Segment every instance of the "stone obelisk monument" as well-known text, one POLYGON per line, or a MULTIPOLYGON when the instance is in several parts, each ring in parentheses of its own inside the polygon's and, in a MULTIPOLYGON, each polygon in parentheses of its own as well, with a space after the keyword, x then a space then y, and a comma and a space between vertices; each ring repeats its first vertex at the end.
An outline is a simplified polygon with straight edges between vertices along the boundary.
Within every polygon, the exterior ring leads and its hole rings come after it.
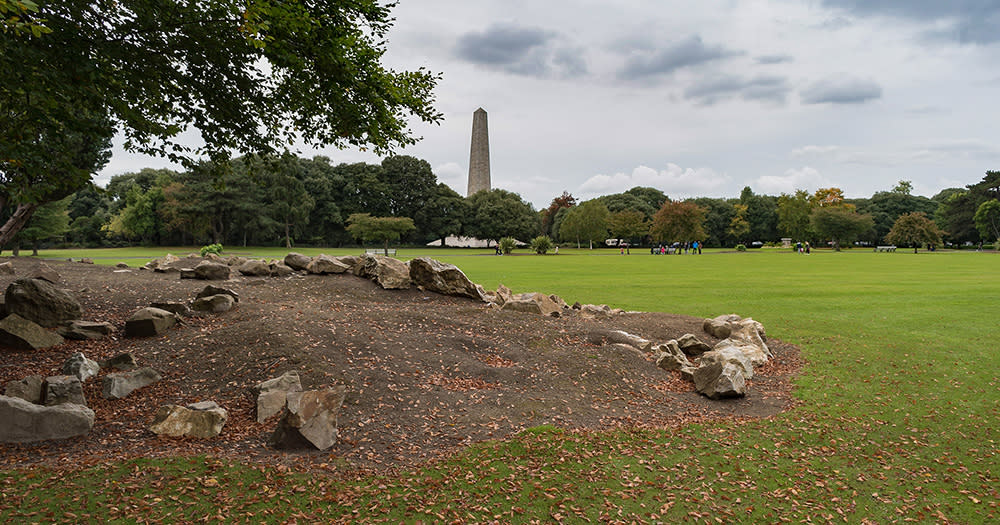
POLYGON ((468 195, 470 196, 478 191, 491 189, 488 129, 487 124, 487 112, 480 107, 474 112, 473 121, 468 182, 468 195))

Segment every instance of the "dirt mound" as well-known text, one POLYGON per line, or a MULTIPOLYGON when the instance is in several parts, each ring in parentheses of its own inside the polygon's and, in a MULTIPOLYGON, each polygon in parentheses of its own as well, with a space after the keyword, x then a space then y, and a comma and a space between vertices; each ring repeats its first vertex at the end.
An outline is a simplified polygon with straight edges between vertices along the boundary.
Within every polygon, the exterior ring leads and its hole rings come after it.
MULTIPOLYGON (((702 319, 662 313, 630 313, 606 319, 554 318, 500 310, 469 299, 448 297, 418 290, 388 291, 353 275, 294 275, 288 278, 236 278, 223 284, 241 294, 237 308, 223 314, 192 318, 160 338, 124 339, 121 329, 128 314, 155 301, 190 301, 207 282, 181 279, 176 275, 71 263, 49 263, 63 276, 64 286, 80 300, 87 320, 108 321, 120 328, 115 337, 100 341, 69 342, 43 351, 18 352, 0 348, 0 384, 32 374, 57 375, 64 360, 79 350, 97 361, 128 351, 163 375, 164 380, 118 401, 100 398, 100 377, 85 384, 85 394, 97 417, 93 431, 85 437, 61 442, 0 446, 0 466, 13 467, 35 463, 100 462, 110 456, 121 457, 203 453, 269 463, 295 461, 362 469, 392 467, 432 459, 476 441, 505 437, 531 426, 550 424, 566 428, 603 429, 624 426, 662 427, 709 419, 768 417, 790 406, 790 378, 801 367, 798 348, 772 340, 767 342, 777 357, 756 373, 746 398, 714 402, 699 395, 677 373, 658 370, 649 355, 586 342, 594 330, 621 329, 658 342, 693 333, 712 345, 715 341, 701 330, 702 319), (248 387, 289 370, 298 370, 306 390, 343 382, 349 391, 340 418, 340 443, 327 452, 279 452, 264 445, 276 422, 257 424, 248 387), (219 438, 210 440, 160 438, 146 429, 159 405, 180 404, 212 400, 229 410, 230 418, 219 438)), ((17 275, 24 275, 35 262, 14 258, 17 275)), ((4 288, 18 276, 2 276, 0 283, 4 288)))

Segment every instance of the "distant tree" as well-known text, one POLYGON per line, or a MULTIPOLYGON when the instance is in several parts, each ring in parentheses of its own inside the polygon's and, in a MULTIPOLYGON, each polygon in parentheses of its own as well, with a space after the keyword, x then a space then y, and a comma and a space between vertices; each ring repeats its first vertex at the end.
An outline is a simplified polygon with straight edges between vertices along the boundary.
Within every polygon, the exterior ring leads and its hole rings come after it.
POLYGON ((853 207, 845 204, 843 192, 840 188, 833 187, 818 189, 810 198, 810 203, 815 207, 840 207, 844 206, 853 207))
POLYGON ((425 229, 422 233, 423 241, 432 241, 436 239, 441 239, 443 245, 445 237, 461 234, 470 214, 468 202, 459 194, 444 183, 437 183, 435 194, 418 213, 419 221, 425 229))
POLYGON ((630 242, 637 239, 642 240, 640 239, 649 233, 649 225, 643 213, 637 210, 622 210, 622 211, 611 213, 609 217, 608 224, 610 232, 613 238, 624 239, 630 242))
POLYGON ((648 207, 650 209, 654 210, 653 213, 661 208, 668 198, 662 191, 651 187, 634 187, 624 192, 624 195, 634 196, 644 202, 648 207))
POLYGON ((382 169, 381 179, 387 193, 389 210, 387 215, 392 216, 413 218, 416 228, 415 233, 419 235, 428 229, 427 222, 433 219, 421 212, 438 194, 437 179, 427 161, 406 155, 393 155, 385 158, 381 164, 382 169))
POLYGON ((649 233, 654 242, 659 241, 692 241, 705 238, 704 223, 706 214, 706 210, 690 201, 666 201, 653 218, 649 233))
POLYGON ((32 255, 37 257, 40 242, 63 238, 68 231, 70 222, 68 208, 70 196, 61 200, 49 202, 38 207, 26 225, 15 237, 15 242, 29 244, 32 249, 32 255))
POLYGON ((734 213, 731 219, 727 233, 737 240, 740 244, 745 244, 745 237, 750 231, 750 223, 746 220, 747 210, 747 206, 743 204, 733 204, 734 213))
POLYGON ((646 220, 650 220, 666 200, 661 201, 659 206, 654 206, 650 204, 650 200, 655 200, 655 196, 644 194, 641 191, 639 195, 632 193, 626 192, 617 194, 608 195, 596 198, 596 199, 607 207, 609 211, 613 213, 628 210, 640 211, 646 220))
POLYGON ((891 191, 877 192, 869 199, 856 207, 860 213, 866 213, 872 215, 874 223, 871 240, 881 240, 886 236, 898 218, 907 213, 922 212, 929 217, 933 217, 939 204, 923 196, 915 196, 905 192, 898 186, 891 191))
POLYGON ((874 223, 870 215, 860 214, 848 207, 832 205, 817 208, 812 211, 810 219, 812 228, 820 238, 831 240, 834 249, 839 252, 842 244, 851 242, 865 232, 871 229, 874 223))
POLYGON ((608 237, 608 226, 610 214, 607 208, 602 203, 595 199, 583 203, 569 210, 562 222, 560 228, 560 235, 563 240, 576 240, 579 248, 580 241, 587 241, 591 250, 595 241, 602 245, 608 237))
POLYGON ((795 240, 800 241, 808 239, 810 222, 809 218, 811 207, 809 200, 809 194, 803 190, 796 190, 793 195, 783 193, 778 198, 778 228, 781 233, 795 240))
POLYGON ((481 239, 495 241, 507 236, 523 239, 530 239, 538 235, 540 228, 540 219, 529 203, 523 200, 518 194, 500 189, 479 191, 468 197, 469 217, 464 229, 465 234, 481 239))
POLYGON ((934 197, 941 202, 935 218, 948 235, 952 242, 975 241, 983 238, 978 230, 975 219, 975 215, 982 203, 992 199, 1000 199, 1000 171, 987 171, 983 179, 979 183, 968 185, 964 190, 954 189, 945 190, 934 197))
POLYGON ((264 211, 268 217, 278 225, 284 239, 286 249, 292 248, 293 228, 307 224, 315 202, 306 190, 299 158, 287 153, 279 157, 268 157, 262 160, 264 173, 262 177, 264 185, 265 205, 264 211))
POLYGON ((998 250, 1000 250, 1000 200, 996 199, 992 199, 982 203, 978 208, 975 214, 974 219, 977 228, 980 233, 982 239, 996 241, 998 250))
POLYGON ((907 180, 901 180, 897 184, 891 191, 898 194, 903 195, 911 195, 913 189, 913 185, 911 181, 907 180))
POLYGON ((935 223, 922 212, 911 212, 899 216, 885 238, 889 242, 896 245, 912 245, 916 254, 920 244, 935 245, 941 244, 941 232, 935 223))
POLYGON ((542 230, 545 235, 553 235, 553 222, 557 213, 562 209, 567 208, 571 208, 576 205, 576 200, 572 195, 565 191, 563 191, 562 195, 553 199, 548 208, 544 209, 540 213, 542 224, 542 230))
POLYGON ((355 238, 365 241, 384 241, 384 254, 388 256, 388 249, 389 241, 395 240, 415 229, 412 219, 405 217, 373 217, 368 214, 361 213, 349 215, 347 229, 355 238))
POLYGON ((156 186, 145 192, 139 186, 133 186, 128 191, 125 198, 125 206, 111 220, 107 226, 109 232, 146 245, 157 244, 164 230, 164 224, 161 219, 160 209, 165 200, 162 187, 156 186))
POLYGON ((531 250, 538 254, 546 254, 548 250, 552 249, 552 243, 551 239, 547 236, 543 236, 536 237, 531 241, 530 246, 531 250))
POLYGON ((706 211, 704 226, 706 236, 702 239, 706 246, 712 246, 719 247, 736 243, 728 231, 729 225, 735 213, 733 203, 721 198, 708 198, 704 197, 690 200, 706 211))

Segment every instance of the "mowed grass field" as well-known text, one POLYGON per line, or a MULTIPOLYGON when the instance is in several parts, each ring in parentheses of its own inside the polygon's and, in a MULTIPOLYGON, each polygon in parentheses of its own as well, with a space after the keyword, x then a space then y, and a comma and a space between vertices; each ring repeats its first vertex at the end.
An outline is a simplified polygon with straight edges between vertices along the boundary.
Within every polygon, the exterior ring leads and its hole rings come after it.
POLYGON ((471 279, 491 289, 502 283, 516 291, 556 292, 569 302, 603 303, 628 309, 706 316, 735 313, 761 320, 770 336, 800 345, 808 364, 795 383, 799 406, 772 419, 687 426, 677 429, 576 434, 549 427, 529 430, 510 440, 478 444, 446 462, 417 470, 344 482, 286 469, 261 468, 201 457, 119 463, 66 472, 0 472, 0 521, 119 520, 184 521, 216 516, 236 521, 465 522, 580 522, 779 522, 1000 522, 1000 443, 999 254, 960 252, 874 254, 870 251, 816 252, 808 256, 773 250, 669 256, 564 250, 559 256, 470 256, 470 251, 400 251, 401 256, 431 255, 461 267, 471 279))

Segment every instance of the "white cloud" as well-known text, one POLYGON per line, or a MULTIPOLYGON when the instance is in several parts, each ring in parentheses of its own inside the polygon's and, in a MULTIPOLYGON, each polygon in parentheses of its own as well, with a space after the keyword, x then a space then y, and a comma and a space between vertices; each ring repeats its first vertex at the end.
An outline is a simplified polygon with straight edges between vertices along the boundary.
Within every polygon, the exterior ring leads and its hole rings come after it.
POLYGON ((620 172, 612 175, 597 174, 587 179, 578 189, 583 198, 622 192, 637 186, 652 187, 662 191, 672 198, 679 198, 718 195, 732 186, 732 178, 725 174, 720 174, 709 168, 683 168, 670 162, 666 169, 658 170, 645 166, 638 166, 629 174, 620 172))
POLYGON ((468 175, 467 169, 455 162, 446 162, 433 167, 433 171, 439 182, 444 183, 461 195, 465 196, 467 191, 468 175))
POLYGON ((793 150, 791 154, 796 157, 800 156, 815 155, 823 155, 835 152, 839 150, 839 146, 828 146, 808 145, 793 150))
POLYGON ((806 190, 812 192, 819 188, 833 186, 833 184, 816 169, 808 166, 796 169, 789 169, 780 176, 767 175, 759 177, 752 182, 751 186, 756 193, 775 195, 786 193, 790 194, 799 189, 806 190))

